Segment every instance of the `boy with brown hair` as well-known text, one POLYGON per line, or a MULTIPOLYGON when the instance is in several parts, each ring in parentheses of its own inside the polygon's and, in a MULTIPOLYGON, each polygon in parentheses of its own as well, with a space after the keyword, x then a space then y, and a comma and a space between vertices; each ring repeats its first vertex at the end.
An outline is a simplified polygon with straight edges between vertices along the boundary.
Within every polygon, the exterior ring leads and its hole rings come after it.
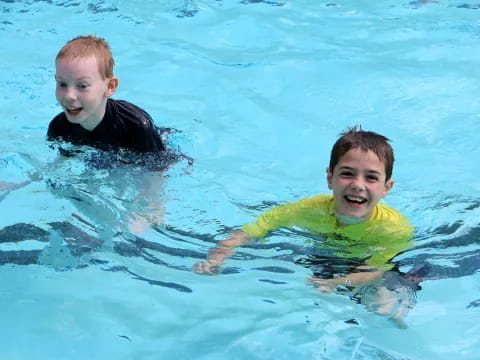
POLYGON ((314 235, 313 245, 328 252, 330 256, 314 256, 298 262, 314 270, 314 276, 309 280, 323 292, 328 293, 340 286, 352 288, 368 284, 381 277, 394 266, 389 261, 396 255, 412 246, 411 237, 414 230, 408 220, 395 210, 379 202, 392 188, 395 182, 391 179, 394 160, 393 150, 385 136, 354 127, 343 133, 332 148, 329 167, 326 169, 328 186, 333 195, 320 195, 276 207, 259 216, 253 223, 245 225, 228 239, 219 242, 218 246, 210 251, 206 260, 196 263, 193 267, 194 271, 201 274, 217 274, 225 259, 231 256, 234 248, 247 244, 255 238, 262 238, 273 230, 284 227, 300 229, 314 235), (341 271, 333 265, 336 258, 342 260, 344 265, 341 271))
POLYGON ((47 135, 50 140, 59 139, 67 141, 77 145, 88 145, 105 150, 118 149, 122 148, 137 153, 157 153, 165 150, 160 134, 149 114, 137 106, 127 101, 110 99, 119 85, 119 80, 113 73, 114 61, 109 45, 104 39, 93 36, 80 36, 71 40, 61 49, 56 58, 56 99, 64 110, 52 120, 49 126, 47 135))

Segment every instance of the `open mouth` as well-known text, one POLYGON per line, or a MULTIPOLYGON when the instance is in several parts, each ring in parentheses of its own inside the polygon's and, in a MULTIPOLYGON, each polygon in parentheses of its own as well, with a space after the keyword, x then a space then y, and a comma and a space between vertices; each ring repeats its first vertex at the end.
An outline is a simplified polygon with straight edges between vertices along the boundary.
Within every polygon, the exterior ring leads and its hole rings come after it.
POLYGON ((344 198, 348 203, 352 205, 357 206, 361 205, 367 202, 367 198, 366 200, 365 198, 351 195, 345 195, 344 198))
POLYGON ((74 116, 78 115, 82 110, 83 108, 81 107, 77 107, 79 108, 65 108, 65 110, 67 113, 68 114, 74 116))

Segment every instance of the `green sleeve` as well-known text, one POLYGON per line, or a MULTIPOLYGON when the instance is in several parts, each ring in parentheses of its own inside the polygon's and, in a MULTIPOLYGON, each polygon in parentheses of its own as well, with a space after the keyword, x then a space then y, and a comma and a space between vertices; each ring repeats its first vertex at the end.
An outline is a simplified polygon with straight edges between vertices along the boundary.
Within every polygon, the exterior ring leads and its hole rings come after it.
POLYGON ((328 222, 331 217, 328 214, 333 211, 331 207, 333 203, 333 199, 331 195, 319 195, 312 197, 303 199, 297 202, 284 204, 276 207, 271 210, 266 212, 258 217, 255 222, 243 226, 241 230, 247 233, 254 238, 262 238, 267 235, 270 231, 283 227, 290 227, 295 225, 310 229, 314 232, 323 231, 325 226, 324 222, 328 222))
POLYGON ((298 206, 294 202, 276 207, 262 214, 252 223, 244 225, 241 230, 247 233, 254 238, 262 238, 267 235, 271 231, 283 227, 291 226, 294 221, 298 206))

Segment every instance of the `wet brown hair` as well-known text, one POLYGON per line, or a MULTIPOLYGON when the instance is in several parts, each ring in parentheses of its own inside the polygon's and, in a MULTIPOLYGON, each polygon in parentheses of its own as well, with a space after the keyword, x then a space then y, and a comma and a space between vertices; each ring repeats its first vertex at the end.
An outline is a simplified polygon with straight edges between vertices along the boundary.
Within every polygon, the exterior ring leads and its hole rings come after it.
POLYGON ((113 77, 113 72, 114 62, 110 47, 106 41, 102 38, 90 35, 87 36, 79 36, 67 42, 58 53, 56 57, 56 61, 61 60, 69 61, 78 58, 87 58, 92 56, 96 58, 99 66, 99 72, 103 80, 113 77))
POLYGON ((341 157, 345 155, 351 149, 359 148, 364 151, 372 150, 385 165, 386 181, 390 179, 392 175, 394 160, 394 155, 393 150, 389 143, 390 139, 377 133, 369 131, 365 131, 359 126, 349 128, 340 134, 340 138, 335 143, 331 151, 329 169, 332 174, 335 167, 338 163, 341 157))

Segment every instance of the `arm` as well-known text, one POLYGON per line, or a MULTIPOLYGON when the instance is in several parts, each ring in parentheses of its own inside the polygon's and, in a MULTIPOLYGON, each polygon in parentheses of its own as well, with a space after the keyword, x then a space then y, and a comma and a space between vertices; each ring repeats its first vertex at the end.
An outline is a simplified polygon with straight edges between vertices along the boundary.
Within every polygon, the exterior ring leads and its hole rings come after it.
POLYGON ((323 293, 330 293, 335 290, 338 286, 355 287, 363 286, 369 284, 382 277, 385 272, 391 269, 392 265, 389 261, 413 244, 409 240, 411 233, 406 231, 404 236, 403 232, 399 232, 389 236, 388 241, 383 241, 383 245, 380 251, 375 251, 371 257, 365 261, 365 265, 358 266, 350 274, 327 279, 315 277, 309 278, 309 281, 323 293))
POLYGON ((281 227, 288 226, 295 218, 296 211, 298 211, 298 206, 294 203, 278 206, 264 213, 257 218, 255 222, 243 226, 241 230, 235 231, 230 238, 219 242, 217 247, 210 250, 206 260, 196 263, 193 267, 193 271, 200 274, 210 274, 208 275, 218 274, 221 266, 225 260, 233 255, 233 249, 237 247, 242 246, 250 242, 255 238, 262 238, 270 231, 281 227))
POLYGON ((239 230, 235 231, 229 239, 218 242, 218 246, 210 250, 207 256, 207 259, 196 263, 193 267, 193 271, 199 274, 215 275, 219 273, 220 267, 224 262, 227 258, 231 257, 234 253, 233 249, 244 245, 252 241, 252 237, 243 231, 239 230))
POLYGON ((347 275, 337 277, 329 279, 325 279, 317 277, 311 277, 307 279, 311 284, 319 289, 323 293, 328 294, 335 290, 339 286, 356 287, 368 284, 382 277, 385 271, 369 266, 366 265, 357 267, 360 272, 353 272, 347 275))
POLYGON ((361 266, 362 270, 370 269, 370 272, 354 273, 332 279, 310 278, 308 280, 323 293, 329 293, 341 286, 347 288, 342 291, 352 296, 364 306, 366 310, 388 318, 392 320, 402 329, 406 327, 404 320, 410 310, 415 306, 416 302, 415 292, 419 289, 416 283, 402 278, 398 272, 381 270, 366 266, 361 266))
POLYGON ((324 293, 330 293, 338 286, 356 287, 369 284, 376 280, 381 278, 386 271, 390 270, 392 266, 390 260, 413 245, 410 241, 413 233, 413 228, 407 219, 394 212, 391 216, 395 219, 386 225, 382 222, 378 223, 378 227, 372 227, 367 234, 369 238, 367 247, 363 249, 359 257, 369 256, 364 265, 357 267, 355 271, 347 275, 336 277, 332 279, 324 279, 316 277, 308 279, 324 293))
POLYGON ((159 153, 165 151, 165 146, 161 137, 160 130, 154 124, 153 120, 148 113, 144 112, 144 117, 139 121, 140 127, 139 132, 141 133, 135 136, 134 137, 135 141, 140 141, 137 139, 142 139, 142 142, 138 144, 139 148, 139 152, 144 153, 159 153))

